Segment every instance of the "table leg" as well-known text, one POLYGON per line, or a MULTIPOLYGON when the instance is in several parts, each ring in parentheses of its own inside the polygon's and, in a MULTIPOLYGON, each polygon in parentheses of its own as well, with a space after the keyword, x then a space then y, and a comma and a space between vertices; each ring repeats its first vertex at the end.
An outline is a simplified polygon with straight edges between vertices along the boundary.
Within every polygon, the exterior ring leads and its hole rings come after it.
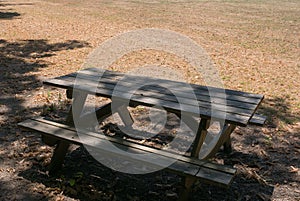
POLYGON ((207 133, 207 129, 208 129, 210 124, 210 120, 202 118, 200 121, 200 122, 197 133, 196 134, 196 139, 195 137, 193 148, 191 154, 192 157, 198 158, 199 154, 200 151, 206 137, 207 133))
POLYGON ((191 177, 187 176, 182 178, 182 188, 179 196, 178 201, 187 201, 189 200, 189 196, 191 189, 193 185, 196 181, 198 179, 191 177))
POLYGON ((230 140, 231 142, 230 137, 231 133, 233 132, 236 127, 236 125, 229 124, 225 124, 221 130, 220 132, 219 138, 217 142, 207 155, 206 155, 204 159, 207 159, 213 157, 220 149, 222 145, 229 146, 228 144, 229 142, 231 148, 230 140))
MULTIPOLYGON (((198 157, 199 153, 201 149, 201 147, 205 139, 207 132, 207 130, 210 124, 210 120, 202 118, 200 122, 199 126, 196 133, 196 139, 195 137, 193 148, 191 153, 191 157, 199 158, 198 157)), ((188 176, 184 176, 183 178, 182 176, 182 189, 180 193, 178 201, 188 201, 189 199, 190 192, 192 187, 196 181, 197 179, 193 177, 188 176)), ((192 127, 195 127, 193 124, 192 127)), ((194 123, 196 122, 195 120, 194 123)))
POLYGON ((42 141, 46 144, 50 146, 53 146, 57 144, 58 140, 55 138, 43 135, 42 136, 42 141))
MULTIPOLYGON (((235 125, 227 124, 225 124, 221 130, 220 132, 221 132, 218 140, 214 147, 212 148, 210 152, 205 158, 209 158, 215 155, 217 151, 219 151, 220 147, 223 145, 225 149, 230 147, 230 135, 234 130, 236 127, 235 125)), ((202 118, 199 125, 197 132, 196 138, 194 142, 193 148, 191 153, 191 157, 194 157, 198 158, 199 154, 199 153, 207 135, 207 129, 209 128, 210 124, 210 120, 204 119, 202 118)), ((195 182, 198 179, 191 177, 187 176, 182 178, 183 184, 183 188, 181 191, 180 198, 179 196, 179 201, 185 201, 189 199, 189 195, 192 187, 195 182)))
POLYGON ((134 122, 132 116, 130 114, 129 110, 128 110, 126 105, 124 105, 120 106, 117 110, 117 111, 121 119, 125 125, 126 127, 130 127, 132 126, 134 122))
POLYGON ((232 152, 232 148, 230 135, 229 134, 227 141, 226 139, 223 145, 224 148, 224 152, 228 154, 232 152))
MULTIPOLYGON (((83 109, 88 94, 83 92, 73 92, 72 95, 73 101, 71 107, 70 107, 68 115, 66 119, 66 123, 69 125, 75 126, 74 125, 74 121, 75 119, 78 120, 80 119, 81 113, 83 109), (75 105, 76 109, 73 109, 75 105)), ((67 91, 67 96, 71 96, 70 95, 70 91, 71 90, 67 91), (69 92, 69 95, 68 94, 69 92)))
POLYGON ((51 162, 48 169, 49 170, 49 174, 55 174, 60 168, 61 170, 62 165, 70 144, 68 142, 64 141, 59 141, 57 144, 52 157, 51 160, 51 162))

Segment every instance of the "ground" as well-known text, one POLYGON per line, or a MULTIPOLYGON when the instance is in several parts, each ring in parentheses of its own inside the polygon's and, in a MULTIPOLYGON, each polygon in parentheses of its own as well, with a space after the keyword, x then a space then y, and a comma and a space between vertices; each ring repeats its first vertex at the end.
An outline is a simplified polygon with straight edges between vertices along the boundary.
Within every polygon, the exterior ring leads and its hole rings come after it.
MULTIPOLYGON (((33 133, 21 131, 16 124, 29 117, 43 115, 58 118, 66 111, 68 104, 63 91, 42 87, 42 80, 75 71, 81 68, 88 54, 104 41, 118 34, 142 28, 157 28, 171 30, 186 35, 204 48, 216 65, 220 76, 226 88, 241 90, 265 95, 265 99, 259 112, 268 116, 267 124, 262 128, 253 126, 245 128, 238 128, 233 134, 233 151, 229 156, 219 152, 214 160, 237 168, 238 173, 229 189, 225 189, 200 183, 193 188, 191 200, 300 200, 300 141, 299 137, 300 129, 300 40, 300 1, 257 0, 249 1, 238 0, 198 1, 173 0, 169 1, 152 1, 136 0, 112 1, 88 0, 84 1, 68 0, 14 0, 12 1, 0 1, 0 84, 1 88, 0 107, 0 200, 172 200, 176 200, 180 178, 172 174, 162 171, 147 175, 127 175, 113 171, 94 161, 82 147, 73 147, 74 152, 69 153, 62 171, 56 176, 48 176, 46 171, 53 149, 43 144, 38 136, 33 133)), ((168 53, 153 50, 128 53, 111 65, 110 69, 126 72, 131 69, 148 64, 153 64, 169 67, 181 73, 187 82, 202 84, 200 74, 184 60, 168 53)))

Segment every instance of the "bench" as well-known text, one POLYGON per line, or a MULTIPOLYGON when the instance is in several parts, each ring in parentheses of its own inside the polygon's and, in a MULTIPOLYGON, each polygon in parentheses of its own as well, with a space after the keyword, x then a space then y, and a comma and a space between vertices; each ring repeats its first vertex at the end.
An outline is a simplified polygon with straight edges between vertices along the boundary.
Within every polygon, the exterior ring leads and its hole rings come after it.
MULTIPOLYGON (((94 141, 93 138, 96 138, 98 140, 108 140, 120 148, 125 147, 132 151, 140 153, 144 153, 148 152, 159 156, 169 158, 176 159, 176 162, 167 168, 167 169, 180 174, 195 177, 203 181, 224 187, 228 187, 232 181, 233 178, 236 172, 236 170, 232 168, 210 162, 206 160, 199 160, 183 156, 179 158, 176 154, 157 149, 139 144, 112 137, 99 135, 99 133, 89 132, 84 133, 86 138, 90 138, 89 140, 85 140, 79 139, 77 132, 75 128, 67 125, 52 121, 46 119, 41 117, 29 119, 22 122, 18 124, 22 128, 36 132, 41 133, 43 137, 43 139, 52 139, 51 143, 46 140, 44 142, 49 145, 53 145, 59 141, 80 145, 84 142, 88 142, 84 145, 90 146, 94 146, 88 143, 94 141)), ((142 161, 144 164, 158 166, 164 164, 158 164, 153 161, 142 161)), ((118 153, 111 153, 111 150, 101 150, 108 154, 114 154, 118 155, 118 153)), ((57 157, 60 157, 64 154, 59 152, 57 157)), ((127 160, 136 160, 132 158, 127 160)), ((103 147, 98 147, 96 148, 100 149, 103 147)), ((121 157, 129 157, 124 155, 121 157)), ((54 163, 58 161, 54 159, 54 163)))
POLYGON ((77 144, 92 148, 112 158, 120 157, 129 161, 140 164, 144 168, 154 168, 161 167, 183 176, 183 189, 179 200, 187 200, 191 188, 197 179, 216 185, 225 187, 229 186, 236 172, 233 168, 211 162, 207 159, 212 158, 222 145, 225 151, 231 151, 231 143, 230 136, 236 126, 261 125, 265 123, 266 118, 255 113, 263 98, 262 95, 243 92, 239 91, 194 85, 189 89, 186 84, 174 81, 142 77, 130 75, 123 79, 124 74, 110 71, 100 72, 100 69, 91 68, 52 79, 44 81, 45 85, 66 89, 66 96, 74 101, 64 124, 45 119, 40 117, 26 120, 18 124, 20 127, 42 134, 43 141, 50 146, 56 146, 49 168, 50 172, 56 172, 61 166, 70 144, 77 144), (116 112, 118 113, 125 126, 130 126, 134 123, 126 106, 135 107, 139 105, 150 106, 158 106, 178 116, 195 134, 194 139, 189 156, 182 155, 113 137, 106 136, 93 131, 76 126, 80 121, 90 122, 91 116, 96 116, 97 120, 101 121, 116 112), (89 113, 81 114, 88 94, 109 98, 113 101, 89 113), (117 148, 135 153, 150 154, 161 160, 146 160, 142 158, 129 157, 124 153, 108 149, 100 143, 105 141, 109 141, 117 148), (207 131, 212 120, 220 122, 220 131, 215 137, 207 131), (112 106, 113 102, 117 102, 113 112, 112 106), (214 106, 217 112, 211 112, 214 106), (79 112, 71 109, 80 108, 79 112), (145 88, 142 83, 148 83, 145 88), (100 80, 98 73, 102 75, 100 80), (132 87, 138 89, 132 91, 132 87), (95 145, 95 141, 100 142, 95 145), (193 98, 197 99, 191 102, 193 98), (172 88, 171 92, 168 87, 172 88), (193 92, 194 96, 189 91, 193 92))

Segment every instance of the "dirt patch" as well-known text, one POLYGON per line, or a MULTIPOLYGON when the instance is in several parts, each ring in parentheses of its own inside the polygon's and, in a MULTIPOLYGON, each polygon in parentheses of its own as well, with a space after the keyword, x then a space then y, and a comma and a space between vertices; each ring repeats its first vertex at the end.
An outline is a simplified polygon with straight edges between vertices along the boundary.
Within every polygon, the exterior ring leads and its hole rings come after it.
MULTIPOLYGON (((65 165, 60 173, 54 177, 48 176, 46 171, 53 149, 44 145, 39 137, 27 132, 21 132, 15 124, 31 116, 44 115, 58 119, 65 114, 69 104, 64 91, 43 87, 41 80, 76 71, 80 68, 86 57, 93 49, 107 39, 129 30, 154 27, 176 31, 193 39, 205 49, 216 64, 224 84, 228 88, 264 94, 266 98, 260 111, 268 116, 268 122, 264 128, 256 127, 238 128, 233 135, 233 152, 229 156, 219 152, 214 160, 238 168, 238 174, 230 188, 226 189, 198 183, 193 189, 191 200, 300 200, 300 161, 299 157, 300 147, 300 114, 300 81, 299 39, 300 31, 300 5, 298 1, 148 1, 103 1, 93 0, 81 1, 35 0, 29 1, 16 0, 12 1, 0 1, 0 94, 0 188, 1 192, 0 200, 167 200, 176 200, 180 178, 172 174, 162 171, 147 175, 128 175, 112 171, 98 163, 81 147, 74 147, 73 151, 67 156, 65 165)), ((110 67, 123 72, 148 64, 172 67, 189 82, 202 84, 201 75, 185 61, 173 55, 156 51, 142 51, 126 55, 110 67)))

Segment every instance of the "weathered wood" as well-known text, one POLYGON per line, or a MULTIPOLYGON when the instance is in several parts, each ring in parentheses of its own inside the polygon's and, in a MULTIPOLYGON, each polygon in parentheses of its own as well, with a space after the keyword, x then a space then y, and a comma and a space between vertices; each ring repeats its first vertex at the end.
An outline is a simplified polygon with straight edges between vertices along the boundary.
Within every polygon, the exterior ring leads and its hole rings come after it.
MULTIPOLYGON (((139 153, 149 153, 156 154, 161 157, 165 157, 165 159, 175 159, 178 161, 172 165, 167 168, 179 174, 194 176, 199 174, 200 169, 205 169, 206 174, 202 174, 203 178, 199 176, 198 178, 204 181, 208 182, 215 183, 215 178, 220 177, 224 179, 218 181, 218 185, 227 186, 232 180, 223 178, 230 178, 232 179, 235 173, 234 169, 211 163, 207 161, 198 160, 183 156, 179 157, 175 154, 156 149, 142 145, 125 141, 121 139, 104 136, 91 132, 87 131, 84 137, 87 139, 82 141, 82 135, 80 139, 75 131, 72 127, 43 119, 37 118, 19 123, 19 126, 28 129, 41 133, 42 135, 51 136, 61 141, 64 141, 68 143, 81 144, 85 144, 89 146, 94 146, 95 141, 104 140, 108 140, 117 145, 118 146, 122 146, 135 150, 139 153)), ((62 153, 59 155, 64 155, 64 150, 66 150, 66 146, 58 146, 56 153, 62 153)), ((58 159, 52 159, 59 162, 53 164, 51 168, 57 168, 61 163, 62 160, 60 156, 58 159)), ((164 165, 162 164, 156 164, 155 161, 142 161, 147 164, 152 165, 164 165)), ((107 153, 111 150, 102 150, 107 153)), ((101 147, 97 147, 97 149, 101 150, 101 147)), ((117 153, 111 153, 114 154, 119 154, 117 153)))
POLYGON ((95 126, 97 125, 92 125, 90 124, 97 123, 97 124, 102 121, 106 118, 110 116, 112 113, 111 107, 111 103, 108 103, 98 108, 94 111, 88 112, 81 115, 80 116, 78 121, 82 122, 81 125, 81 126, 85 126, 87 127, 91 126, 95 126), (93 122, 96 120, 97 120, 97 122, 93 122), (82 124, 85 123, 84 125, 82 124), (87 125, 88 124, 90 125, 87 125))
MULTIPOLYGON (((222 105, 226 104, 228 106, 233 106, 239 108, 248 109, 252 110, 256 108, 256 106, 260 100, 256 98, 252 101, 247 98, 241 96, 226 94, 226 90, 224 90, 224 93, 218 92, 217 94, 213 91, 211 92, 207 90, 197 90, 197 88, 190 88, 187 90, 182 86, 184 88, 176 87, 170 83, 175 82, 168 80, 169 84, 165 86, 165 83, 158 83, 154 85, 147 84, 149 85, 142 86, 143 83, 147 83, 146 81, 142 83, 135 83, 134 80, 130 81, 126 80, 122 81, 121 83, 111 79, 114 77, 107 78, 103 77, 99 80, 95 76, 95 78, 81 76, 75 79, 87 81, 88 84, 94 88, 105 88, 113 90, 117 84, 120 91, 122 88, 128 89, 128 87, 132 87, 134 84, 141 87, 139 89, 140 93, 147 92, 149 91, 158 94, 170 95, 174 95, 168 88, 172 89, 172 91, 176 92, 176 96, 190 99, 194 99, 196 94, 197 100, 204 103, 208 102, 209 104, 213 99, 213 103, 217 105, 219 104, 222 105), (191 89, 193 90, 194 94, 190 93, 191 89), (225 103, 224 98, 227 98, 225 103)), ((70 75, 70 77, 64 76, 56 79, 62 79, 66 85, 74 83, 75 75, 70 75)), ((45 81, 45 85, 46 84, 52 85, 55 80, 45 81)), ((155 78, 151 78, 150 82, 152 80, 155 78)))
POLYGON ((213 157, 220 149, 221 146, 224 145, 225 142, 228 142, 228 138, 230 141, 230 136, 232 132, 233 132, 236 127, 236 125, 230 124, 225 124, 221 129, 221 133, 219 138, 217 142, 213 148, 209 151, 208 152, 209 154, 202 158, 207 159, 213 157))
POLYGON ((117 109, 117 111, 119 115, 125 126, 130 127, 133 125, 134 121, 131 115, 130 114, 129 110, 128 110, 126 105, 123 105, 117 109))
MULTIPOLYGON (((225 93, 222 97, 215 97, 213 92, 208 92, 208 90, 206 94, 199 94, 191 88, 186 90, 184 88, 176 87, 170 84, 163 83, 153 84, 149 81, 149 84, 145 86, 140 86, 141 83, 117 82, 109 83, 109 80, 104 83, 102 79, 98 84, 98 80, 85 80, 81 78, 75 78, 85 83, 85 85, 89 86, 89 89, 97 89, 97 92, 103 89, 107 89, 113 91, 121 91, 119 92, 126 95, 130 93, 130 89, 134 86, 140 87, 137 91, 131 91, 136 95, 141 95, 145 97, 150 97, 158 99, 167 100, 177 102, 177 98, 180 98, 182 104, 195 105, 199 105, 198 104, 202 107, 209 108, 209 109, 213 107, 217 110, 221 110, 225 109, 225 105, 228 112, 239 113, 249 115, 255 109, 257 104, 259 100, 255 99, 255 102, 251 104, 247 102, 247 98, 243 101, 237 100, 243 98, 241 97, 237 97, 238 99, 236 100, 224 99, 226 95, 225 93), (117 88, 115 87, 118 83, 117 88)), ((69 80, 71 83, 75 81, 71 77, 68 79, 64 79, 65 81, 69 80)), ((116 94, 113 95, 116 96, 116 94)))
POLYGON ((194 104, 198 101, 200 108, 200 116, 206 118, 210 118, 212 105, 216 112, 213 114, 216 114, 215 118, 224 118, 226 115, 226 122, 243 126, 247 125, 251 116, 256 110, 263 98, 263 95, 252 94, 238 91, 218 89, 211 87, 206 87, 195 85, 191 85, 197 98, 196 102, 191 100, 193 95, 186 88, 187 84, 178 82, 153 78, 149 78, 134 76, 130 76, 121 82, 117 82, 123 78, 124 74, 106 71, 101 77, 100 82, 96 72, 99 73, 99 69, 84 69, 86 70, 80 71, 80 77, 75 73, 55 79, 43 82, 46 84, 63 88, 73 88, 74 80, 84 82, 85 86, 80 86, 80 90, 86 91, 90 93, 94 93, 96 88, 96 94, 102 96, 111 98, 116 85, 118 83, 118 90, 122 90, 120 92, 119 98, 123 98, 126 100, 131 94, 127 92, 128 88, 141 85, 145 83, 160 83, 158 84, 164 87, 158 87, 152 85, 140 88, 131 98, 131 103, 153 106, 154 105, 159 105, 170 111, 180 111, 180 105, 175 101, 177 101, 168 88, 169 87, 173 90, 177 90, 176 95, 181 97, 181 104, 185 104, 183 108, 187 108, 186 112, 194 113, 196 105, 194 104), (225 91, 225 96, 221 93, 225 91), (225 103, 227 107, 223 107, 225 103))
POLYGON ((249 122, 249 124, 260 126, 264 125, 266 121, 267 117, 263 115, 257 114, 255 113, 251 118, 249 122))
POLYGON ((192 157, 196 157, 197 158, 199 157, 199 153, 203 144, 204 141, 206 137, 208 126, 209 128, 210 120, 206 119, 201 119, 200 122, 199 127, 197 132, 195 142, 194 140, 193 148, 191 154, 192 157))
MULTIPOLYGON (((112 79, 117 81, 125 77, 129 80, 141 81, 139 82, 145 83, 145 79, 150 79, 148 78, 150 77, 132 75, 130 74, 126 74, 118 72, 105 70, 97 68, 87 68, 89 69, 84 69, 80 71, 80 77, 84 77, 84 75, 86 75, 90 77, 94 77, 99 78, 99 72, 101 75, 101 79, 103 78, 107 78, 112 79)), ((264 96, 257 94, 253 94, 245 92, 227 89, 225 89, 226 93, 230 94, 231 95, 237 95, 256 99, 260 99, 264 96)), ((192 87, 197 89, 200 90, 208 90, 208 87, 210 90, 219 91, 223 92, 223 89, 221 89, 213 87, 201 86, 193 84, 191 84, 192 87)), ((186 83, 175 81, 168 80, 157 78, 150 78, 152 80, 157 83, 162 82, 172 82, 173 86, 175 84, 182 84, 186 85, 186 83)), ((70 76, 74 75, 75 77, 78 73, 71 73, 70 76)))
POLYGON ((230 154, 232 151, 232 145, 231 138, 230 135, 223 145, 224 149, 224 151, 226 154, 230 154))
POLYGON ((106 118, 112 115, 112 113, 117 113, 120 115, 121 119, 126 126, 131 126, 133 123, 133 119, 130 114, 126 106, 122 105, 112 105, 111 101, 110 103, 104 105, 98 108, 94 111, 86 113, 80 116, 80 121, 91 122, 93 122, 94 118, 96 117, 99 122, 103 121, 106 118), (113 109, 112 111, 112 107, 115 107, 114 111, 113 109))
POLYGON ((178 201, 188 201, 190 196, 190 192, 192 188, 192 187, 196 181, 196 178, 194 177, 187 176, 182 178, 182 187, 181 185, 182 189, 181 188, 180 192, 179 196, 178 201))
POLYGON ((68 115, 66 119, 66 123, 69 125, 75 125, 74 119, 76 121, 78 121, 81 115, 82 110, 85 103, 86 99, 88 95, 88 93, 79 91, 67 90, 67 93, 71 93, 72 92, 73 103, 70 108, 69 111, 68 115), (75 110, 74 108, 75 106, 75 110))
MULTIPOLYGON (((63 124, 47 120, 41 117, 36 117, 38 118, 29 119, 25 121, 18 124, 20 126, 28 129, 33 128, 35 128, 30 130, 32 130, 41 132, 46 131, 46 128, 41 127, 44 126, 48 128, 54 130, 55 131, 51 131, 56 135, 51 135, 54 137, 61 139, 67 138, 71 140, 75 139, 75 144, 78 137, 75 128, 68 125, 63 124), (64 135, 63 138, 60 138, 59 130, 65 131, 62 134, 64 135)), ((222 166, 216 166, 212 163, 206 162, 208 161, 194 160, 193 158, 185 157, 178 157, 178 155, 168 152, 160 152, 160 150, 150 147, 130 142, 117 138, 113 138, 108 136, 104 136, 100 135, 97 133, 86 131, 86 135, 90 135, 90 136, 105 140, 107 140, 111 141, 115 143, 123 144, 126 146, 135 146, 136 149, 139 149, 159 154, 160 153, 164 156, 173 158, 176 157, 180 160, 187 162, 195 163, 198 165, 207 167, 212 169, 217 168, 218 170, 222 169, 222 171, 227 172, 229 172, 233 169, 222 166)), ((47 132, 43 133, 47 135, 47 132)), ((235 172, 230 172, 233 173, 235 172)))
POLYGON ((149 167, 166 167, 170 170, 184 176, 183 183, 183 190, 180 199, 187 200, 190 189, 197 178, 210 183, 226 186, 230 184, 235 173, 234 169, 211 163, 205 160, 198 160, 199 156, 206 159, 212 156, 224 145, 224 150, 231 149, 230 135, 237 125, 244 126, 248 124, 262 125, 265 121, 264 117, 253 115, 257 109, 264 97, 261 95, 232 90, 184 83, 175 81, 124 74, 95 68, 91 68, 53 79, 45 81, 44 84, 67 89, 67 98, 73 98, 73 107, 67 120, 67 125, 61 124, 38 118, 20 123, 22 127, 42 133, 45 142, 52 145, 58 143, 50 167, 55 170, 63 161, 69 143, 82 144, 97 150, 109 157, 124 157, 130 161, 135 159, 113 149, 108 149, 100 145, 104 140, 108 140, 118 148, 133 153, 149 153, 154 154, 154 158, 163 159, 158 161, 140 159, 138 160, 149 167), (78 124, 93 122, 95 113, 98 120, 102 120, 113 113, 112 108, 118 112, 125 126, 130 126, 134 123, 126 106, 135 106, 140 105, 161 107, 167 111, 175 114, 197 134, 190 157, 182 156, 169 152, 116 138, 105 136, 86 130, 84 126, 76 129, 80 134, 80 138, 74 128, 70 126, 76 120, 78 124), (89 114, 82 114, 82 109, 88 94, 110 98, 114 101, 89 114), (206 134, 210 121, 216 121, 225 122, 218 137, 212 137, 206 134), (204 142, 214 145, 203 156, 199 153, 204 142), (166 162, 176 159, 176 162, 171 165, 166 162), (201 118, 199 128, 197 119, 201 118), (117 103, 117 108, 113 103, 117 103))
MULTIPOLYGON (((198 165, 207 167, 211 169, 217 168, 218 170, 226 172, 230 172, 231 174, 235 174, 235 169, 233 172, 231 168, 227 168, 226 166, 215 166, 214 163, 209 163, 208 164, 206 160, 195 160, 194 158, 184 157, 179 157, 175 154, 168 152, 160 152, 160 150, 154 149, 152 147, 144 146, 139 145, 134 143, 135 148, 155 153, 159 154, 159 153, 163 154, 163 156, 174 158, 175 157, 182 161, 194 163, 198 165)), ((39 117, 38 117, 31 120, 28 120, 30 123, 27 127, 31 126, 37 128, 34 124, 39 124, 39 122, 43 123, 45 125, 52 125, 56 128, 60 128, 64 129, 69 130, 72 132, 69 136, 70 139, 77 139, 76 129, 73 127, 59 123, 47 120, 43 118, 39 117)), ((89 132, 85 134, 89 135, 102 139, 107 140, 107 139, 113 142, 126 145, 127 146, 133 146, 133 143, 122 140, 117 138, 113 138, 106 136, 102 136, 97 133, 89 132)), ((25 121, 21 123, 19 123, 19 126, 22 126, 23 123, 27 123, 25 121)), ((45 129, 41 128, 39 129, 43 130, 45 129)))
POLYGON ((64 159, 67 153, 70 143, 67 141, 58 141, 58 144, 57 144, 52 157, 51 160, 51 162, 48 168, 50 174, 55 174, 61 167, 64 161, 64 159))
POLYGON ((50 136, 42 136, 42 141, 46 144, 50 146, 53 146, 57 144, 58 142, 58 140, 57 139, 50 136))
POLYGON ((102 121, 106 118, 110 116, 112 113, 111 107, 111 103, 107 103, 109 104, 106 104, 97 109, 96 108, 95 114, 96 112, 96 116, 98 120, 99 121, 101 122, 102 121))
POLYGON ((66 92, 66 96, 68 99, 72 99, 73 97, 73 90, 71 89, 67 89, 66 92))

